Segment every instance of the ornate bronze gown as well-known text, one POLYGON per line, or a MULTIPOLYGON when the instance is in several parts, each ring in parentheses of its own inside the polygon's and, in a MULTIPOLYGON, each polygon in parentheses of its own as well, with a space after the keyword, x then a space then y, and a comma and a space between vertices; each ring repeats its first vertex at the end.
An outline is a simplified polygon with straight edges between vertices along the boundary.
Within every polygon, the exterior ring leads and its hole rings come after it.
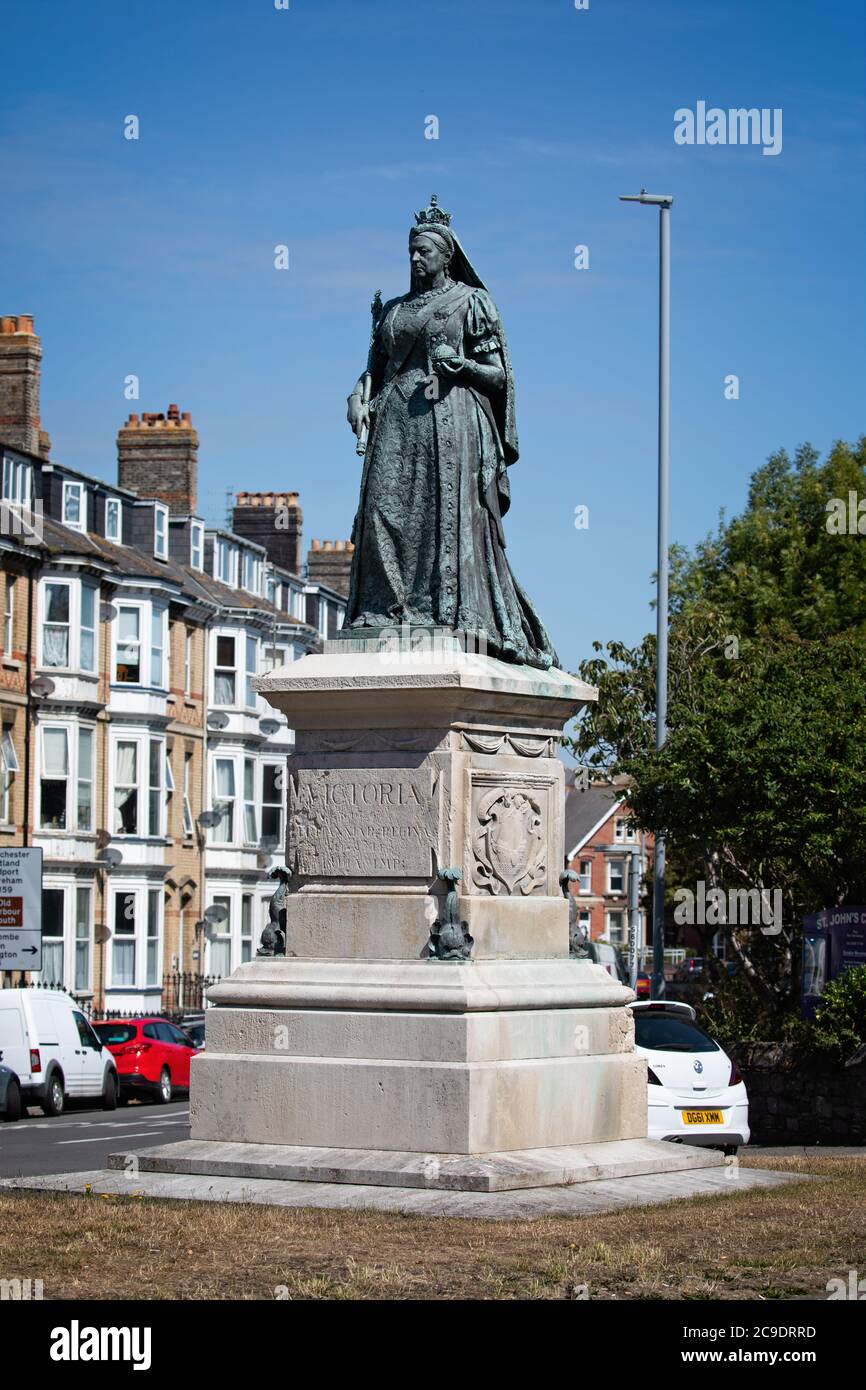
POLYGON ((442 290, 404 296, 385 304, 375 329, 370 360, 374 406, 353 538, 355 549, 346 626, 379 628, 399 624, 452 629, 482 639, 491 655, 544 668, 559 662, 533 606, 513 576, 505 552, 502 517, 509 505, 507 466, 517 458, 511 365, 498 313, 487 291, 453 281, 442 290), (469 361, 499 351, 505 371, 505 386, 489 395, 461 379, 433 378, 430 357, 443 342, 469 361))

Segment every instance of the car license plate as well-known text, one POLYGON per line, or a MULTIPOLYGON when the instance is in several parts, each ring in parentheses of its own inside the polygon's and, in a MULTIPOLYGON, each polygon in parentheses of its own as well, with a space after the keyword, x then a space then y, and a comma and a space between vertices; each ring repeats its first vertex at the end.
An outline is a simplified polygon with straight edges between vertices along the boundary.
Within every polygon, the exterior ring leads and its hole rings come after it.
POLYGON ((719 1110, 685 1110, 682 1112, 684 1123, 688 1125, 723 1125, 723 1113, 719 1110))

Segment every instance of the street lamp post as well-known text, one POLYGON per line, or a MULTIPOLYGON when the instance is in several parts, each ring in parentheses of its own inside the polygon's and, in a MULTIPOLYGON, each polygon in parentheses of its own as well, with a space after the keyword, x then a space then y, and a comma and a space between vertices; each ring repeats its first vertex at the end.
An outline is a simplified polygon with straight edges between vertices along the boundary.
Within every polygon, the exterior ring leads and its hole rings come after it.
MULTIPOLYGON (((656 679, 656 750, 661 750, 666 737, 667 711, 668 625, 668 519, 669 463, 670 363, 670 210, 673 200, 672 195, 652 195, 641 189, 640 195, 623 195, 620 201, 632 201, 659 207, 659 338, 658 475, 657 654, 656 679)), ((653 964, 650 996, 655 999, 664 997, 664 930, 665 844, 663 835, 655 838, 653 914, 653 964)))

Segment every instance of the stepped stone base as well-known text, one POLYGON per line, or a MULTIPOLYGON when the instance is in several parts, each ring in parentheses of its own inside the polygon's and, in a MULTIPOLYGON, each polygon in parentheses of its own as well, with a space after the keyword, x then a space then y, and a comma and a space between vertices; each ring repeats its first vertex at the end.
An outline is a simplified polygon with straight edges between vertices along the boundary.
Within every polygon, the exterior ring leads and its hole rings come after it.
MULTIPOLYGON (((320 1148, 242 1143, 221 1143, 190 1140, 136 1151, 136 1172, 329 1184, 341 1184, 448 1191, 495 1192, 567 1185, 725 1166, 722 1153, 645 1139, 466 1156, 320 1148)), ((129 1154, 117 1153, 109 1157, 108 1168, 129 1171, 129 1154)))

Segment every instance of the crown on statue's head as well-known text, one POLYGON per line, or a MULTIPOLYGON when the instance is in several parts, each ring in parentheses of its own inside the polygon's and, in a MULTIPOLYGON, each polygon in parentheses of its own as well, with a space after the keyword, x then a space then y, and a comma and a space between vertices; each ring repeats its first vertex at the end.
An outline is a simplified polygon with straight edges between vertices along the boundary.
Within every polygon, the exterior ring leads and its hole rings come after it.
POLYGON ((415 214, 416 225, 420 227, 427 226, 440 226, 449 227, 451 220, 451 214, 440 208, 435 192, 431 197, 429 206, 415 214))

